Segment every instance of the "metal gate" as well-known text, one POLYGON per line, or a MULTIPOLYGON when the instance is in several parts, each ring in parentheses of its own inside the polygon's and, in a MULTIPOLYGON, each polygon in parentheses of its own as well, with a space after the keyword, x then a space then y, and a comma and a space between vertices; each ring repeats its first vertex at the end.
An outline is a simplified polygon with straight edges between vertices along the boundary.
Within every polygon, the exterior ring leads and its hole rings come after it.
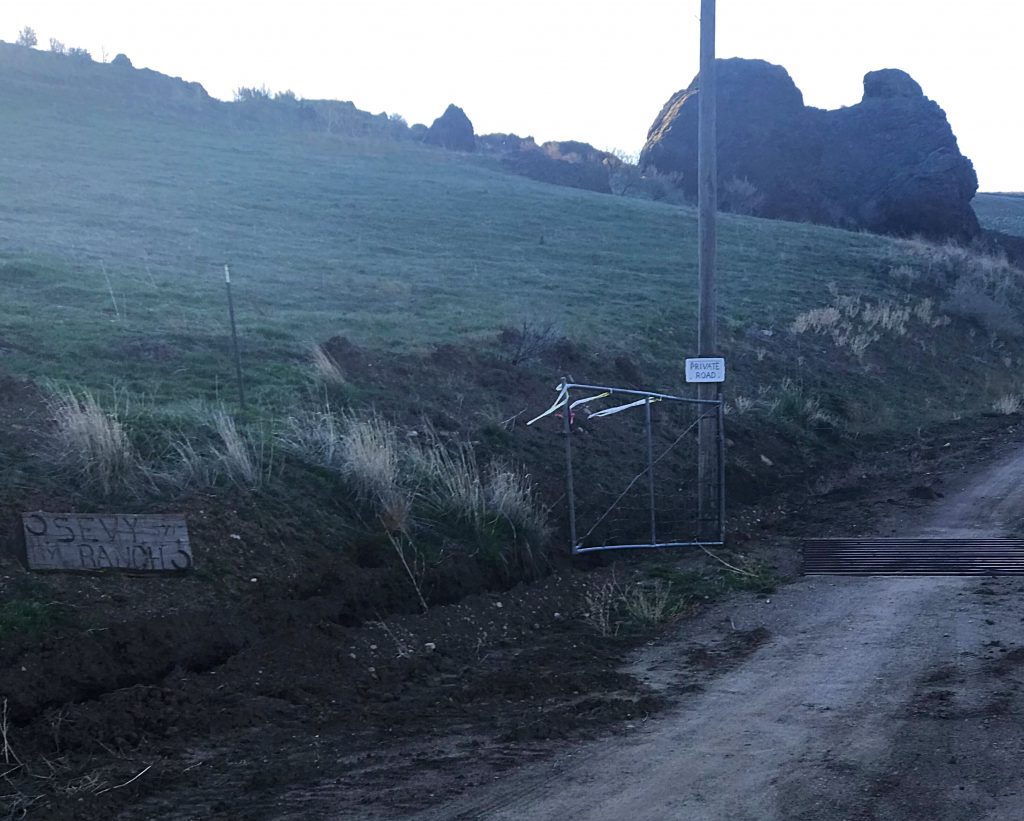
POLYGON ((657 392, 575 383, 565 379, 559 384, 557 401, 541 415, 527 423, 531 425, 549 416, 560 420, 564 440, 568 525, 572 554, 621 549, 688 547, 721 545, 724 541, 725 486, 724 481, 724 406, 723 399, 705 400, 657 392), (701 419, 712 414, 717 421, 717 483, 710 495, 716 502, 712 510, 698 511, 697 462, 697 428, 701 419))

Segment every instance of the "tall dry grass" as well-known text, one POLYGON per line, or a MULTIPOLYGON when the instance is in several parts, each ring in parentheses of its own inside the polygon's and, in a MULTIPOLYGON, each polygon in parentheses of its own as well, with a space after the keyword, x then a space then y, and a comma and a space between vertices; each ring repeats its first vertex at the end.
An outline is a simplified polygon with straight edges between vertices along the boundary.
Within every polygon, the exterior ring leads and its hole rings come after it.
POLYGON ((320 345, 316 344, 312 347, 311 354, 312 367, 318 381, 326 385, 340 386, 346 384, 345 378, 338 362, 320 345))
POLYGON ((147 466, 146 473, 154 485, 182 490, 189 487, 210 488, 229 483, 252 490, 263 486, 273 469, 273 444, 266 437, 251 429, 240 429, 232 416, 223 407, 206 410, 202 418, 205 434, 199 437, 180 435, 170 445, 172 456, 170 465, 147 466))
POLYGON ((304 461, 330 469, 344 479, 362 501, 373 506, 388 532, 411 531, 418 510, 424 522, 449 527, 454 523, 463 523, 471 533, 483 534, 505 525, 512 531, 511 542, 541 542, 547 535, 546 511, 538 504, 529 475, 511 465, 496 463, 481 467, 469 442, 446 442, 429 426, 418 436, 403 435, 393 424, 375 414, 363 418, 350 413, 335 413, 329 407, 291 417, 279 435, 285 449, 304 461))
POLYGON ((128 487, 136 475, 139 461, 127 431, 119 419, 116 411, 106 412, 90 392, 84 391, 80 394, 68 389, 50 394, 49 409, 55 424, 55 440, 50 459, 60 468, 74 473, 81 481, 107 495, 116 489, 128 487))

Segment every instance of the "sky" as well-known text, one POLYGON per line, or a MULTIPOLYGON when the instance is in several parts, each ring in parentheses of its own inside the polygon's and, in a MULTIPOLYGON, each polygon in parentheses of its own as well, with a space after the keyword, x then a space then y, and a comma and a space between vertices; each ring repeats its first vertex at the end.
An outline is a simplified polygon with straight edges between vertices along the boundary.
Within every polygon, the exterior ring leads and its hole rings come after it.
MULTIPOLYGON (((202 83, 213 96, 229 100, 238 86, 266 86, 275 92, 291 88, 299 97, 351 100, 364 110, 402 114, 409 122, 431 123, 453 101, 467 112, 477 133, 512 132, 539 140, 579 139, 603 148, 638 153, 657 112, 672 93, 688 85, 698 69, 699 0, 332 0, 247 1, 227 0, 0 0, 0 39, 14 41, 22 26, 33 26, 44 49, 51 38, 90 50, 96 60, 126 52, 134 64, 202 83)), ((1024 153, 1019 150, 1024 123, 1018 88, 1024 75, 1024 50, 1018 45, 1024 26, 1024 2, 1012 0, 718 0, 717 56, 759 58, 785 66, 810 105, 830 109, 859 102, 864 73, 881 68, 904 68, 945 110, 963 151, 975 164, 982 191, 1024 191, 1024 153)))

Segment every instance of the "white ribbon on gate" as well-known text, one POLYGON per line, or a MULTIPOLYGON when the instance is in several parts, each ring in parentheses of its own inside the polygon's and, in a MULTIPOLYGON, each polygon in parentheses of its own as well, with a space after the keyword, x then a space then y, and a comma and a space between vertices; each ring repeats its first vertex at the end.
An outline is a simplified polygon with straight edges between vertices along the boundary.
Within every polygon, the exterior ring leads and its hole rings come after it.
POLYGON ((543 418, 552 414, 567 402, 568 396, 568 389, 563 385, 558 385, 559 392, 558 397, 550 408, 535 418, 527 422, 527 427, 543 418))
MULTIPOLYGON (((556 412, 560 408, 566 404, 568 399, 568 389, 560 385, 560 393, 554 404, 547 410, 527 423, 528 426, 541 419, 556 412)), ((606 391, 599 394, 579 399, 571 403, 569 406, 570 411, 581 405, 609 396, 610 392, 606 391)))
POLYGON ((590 420, 615 414, 626 410, 643 405, 648 401, 652 403, 660 401, 656 398, 649 399, 644 398, 624 405, 617 406, 593 413, 589 417, 590 420))
POLYGON ((600 399, 604 398, 611 395, 607 390, 606 392, 574 401, 570 406, 570 410, 574 409, 578 406, 600 399))

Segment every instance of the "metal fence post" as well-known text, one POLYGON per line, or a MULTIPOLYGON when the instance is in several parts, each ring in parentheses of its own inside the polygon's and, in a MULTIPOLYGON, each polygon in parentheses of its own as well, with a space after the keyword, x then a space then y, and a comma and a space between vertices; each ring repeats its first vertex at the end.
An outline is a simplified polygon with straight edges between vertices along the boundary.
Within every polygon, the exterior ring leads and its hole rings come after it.
POLYGON ((651 404, 651 397, 647 396, 645 403, 645 424, 646 452, 650 514, 651 544, 657 544, 656 527, 656 512, 654 470, 653 444, 651 404))
POLYGON ((236 375, 240 406, 243 410, 245 407, 245 398, 241 364, 232 294, 230 272, 229 264, 224 264, 224 270, 233 347, 236 375))
POLYGON ((718 461, 717 477, 718 483, 718 520, 719 541, 724 544, 725 540, 725 506, 726 502, 725 487, 725 445, 724 422, 724 399, 720 383, 718 388, 717 429, 718 461))
MULTIPOLYGON (((577 542, 576 521, 571 443, 570 390, 566 387, 566 393, 564 411, 564 422, 563 426, 565 439, 566 473, 566 487, 571 545, 572 553, 577 553, 578 547, 577 542)), ((563 385, 568 386, 569 381, 567 376, 563 380, 563 385)))

